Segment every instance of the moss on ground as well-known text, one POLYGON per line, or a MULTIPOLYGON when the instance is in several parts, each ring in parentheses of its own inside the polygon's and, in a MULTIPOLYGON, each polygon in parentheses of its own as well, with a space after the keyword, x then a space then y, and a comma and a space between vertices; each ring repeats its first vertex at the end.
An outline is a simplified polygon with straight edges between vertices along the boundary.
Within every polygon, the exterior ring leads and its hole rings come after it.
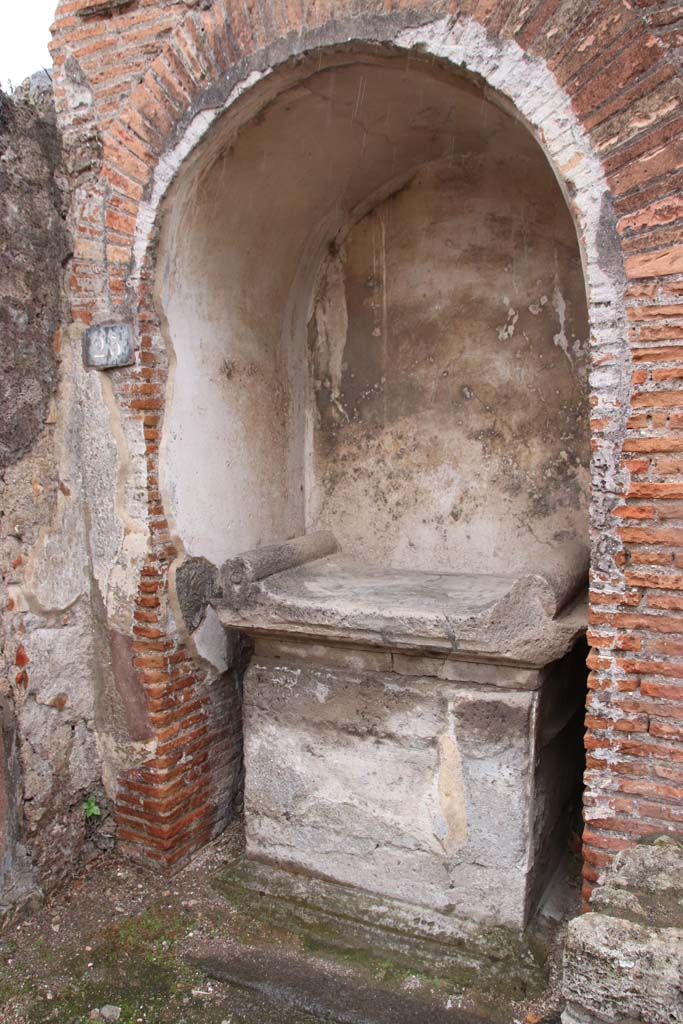
POLYGON ((354 1019, 327 1006, 325 985, 344 984, 352 1004, 357 993, 372 992, 379 1002, 403 1007, 412 1000, 439 1021, 452 1006, 455 1020, 507 1024, 518 1017, 518 1008, 536 999, 546 986, 546 950, 504 929, 481 930, 473 941, 453 940, 447 943, 408 935, 380 915, 363 915, 361 903, 355 905, 346 892, 332 896, 330 906, 309 902, 307 890, 290 893, 284 880, 279 891, 268 894, 251 881, 248 867, 221 857, 217 848, 211 870, 200 864, 159 887, 158 879, 113 857, 26 921, 0 935, 0 1024, 87 1024, 92 1010, 110 1003, 121 1008, 119 1024, 315 1024, 354 1019))
MULTIPOLYGON (((243 867, 222 872, 214 878, 213 885, 221 893, 230 909, 229 926, 231 935, 240 942, 258 947, 282 946, 306 956, 332 960, 345 965, 365 981, 373 982, 393 991, 418 988, 437 997, 449 993, 462 997, 462 1003, 494 1024, 509 1024, 512 1004, 527 1001, 540 995, 547 987, 546 953, 542 944, 504 928, 482 928, 474 941, 453 939, 447 944, 427 938, 408 936, 390 927, 382 928, 363 923, 354 909, 340 905, 332 915, 298 899, 256 892, 243 877, 243 867)), ((215 914, 215 926, 226 925, 226 915, 215 914)))
MULTIPOLYGON (((199 994, 206 985, 206 976, 184 958, 179 947, 195 927, 195 919, 177 901, 157 901, 140 913, 129 916, 83 937, 80 943, 51 948, 48 937, 40 936, 27 948, 12 938, 0 943, 0 1019, 25 1024, 91 1024, 90 1011, 108 1004, 120 1007, 119 1024, 248 1024, 265 1024, 266 1016, 259 1007, 259 998, 247 993, 239 993, 233 998, 230 992, 209 1001, 199 994)), ((278 1024, 316 1024, 318 1019, 295 1009, 285 1009, 276 1015, 278 1024)))
POLYGON ((194 920, 176 903, 166 904, 159 902, 137 915, 122 920, 93 935, 83 937, 83 943, 50 950, 44 936, 35 942, 31 957, 17 956, 10 944, 3 944, 3 963, 0 969, 0 999, 21 1004, 26 1020, 34 1024, 79 1024, 89 1020, 90 1010, 111 1003, 121 1008, 120 1024, 165 1024, 183 1019, 191 1020, 189 1014, 181 1018, 192 990, 203 979, 176 955, 177 941, 191 929, 194 920), (23 965, 27 962, 40 964, 40 973, 28 976, 23 965))

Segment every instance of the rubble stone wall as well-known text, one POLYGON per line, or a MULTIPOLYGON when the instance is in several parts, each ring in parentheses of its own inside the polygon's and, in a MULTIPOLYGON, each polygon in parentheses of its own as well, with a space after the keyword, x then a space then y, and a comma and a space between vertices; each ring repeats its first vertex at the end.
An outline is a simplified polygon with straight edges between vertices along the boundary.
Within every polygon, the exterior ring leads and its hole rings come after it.
POLYGON ((84 407, 90 420, 107 423, 107 481, 99 471, 85 491, 100 513, 91 518, 91 564, 101 597, 101 615, 128 659, 114 680, 119 692, 135 693, 128 703, 140 747, 122 749, 105 722, 103 756, 111 793, 117 795, 121 837, 137 855, 153 863, 177 863, 220 827, 229 811, 239 769, 239 682, 225 657, 212 654, 208 658, 182 634, 173 598, 173 563, 184 553, 167 517, 159 482, 169 361, 153 296, 155 242, 162 199, 219 113, 260 83, 267 87, 277 69, 293 68, 300 54, 354 45, 395 46, 466 66, 506 98, 542 143, 574 213, 583 254, 592 338, 592 582, 584 853, 585 897, 615 853, 644 835, 680 827, 683 778, 683 315, 681 124, 680 20, 667 2, 607 0, 458 0, 452 3, 379 4, 371 1, 294 5, 262 0, 245 5, 223 0, 131 0, 125 3, 62 0, 58 8, 53 47, 58 114, 74 190, 70 216, 76 237, 68 274, 70 343, 78 351, 85 325, 106 321, 131 322, 136 330, 136 365, 88 378, 84 407))
MULTIPOLYGON (((61 603, 39 602, 24 585, 32 554, 61 504, 77 501, 74 477, 60 463, 60 448, 71 431, 70 444, 83 425, 74 423, 68 407, 73 398, 59 330, 63 317, 62 263, 69 257, 70 241, 66 226, 66 181, 61 164, 61 150, 50 89, 39 89, 13 99, 0 94, 0 400, 0 471, 2 483, 0 506, 0 548, 2 564, 0 583, 0 716, 3 724, 0 774, 0 908, 19 905, 40 890, 47 891, 79 864, 114 827, 100 788, 100 770, 94 730, 93 619, 86 589, 61 603), (98 827, 88 824, 81 805, 87 794, 99 801, 98 827)), ((58 577, 63 571, 59 552, 52 552, 49 572, 58 577)), ((80 541, 80 509, 73 515, 72 543, 80 541)))

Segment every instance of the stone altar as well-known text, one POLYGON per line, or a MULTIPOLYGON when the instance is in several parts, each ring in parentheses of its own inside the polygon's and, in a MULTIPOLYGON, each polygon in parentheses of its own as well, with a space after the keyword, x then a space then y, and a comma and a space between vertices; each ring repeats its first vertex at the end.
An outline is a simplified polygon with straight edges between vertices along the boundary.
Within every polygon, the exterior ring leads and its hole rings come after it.
POLYGON ((558 861, 566 831, 563 809, 576 790, 584 652, 579 642, 586 622, 580 574, 558 573, 556 577, 451 574, 366 567, 340 554, 332 535, 321 533, 250 552, 226 563, 213 580, 208 597, 224 625, 252 636, 255 651, 244 679, 245 805, 248 856, 405 903, 441 916, 523 929, 558 861))

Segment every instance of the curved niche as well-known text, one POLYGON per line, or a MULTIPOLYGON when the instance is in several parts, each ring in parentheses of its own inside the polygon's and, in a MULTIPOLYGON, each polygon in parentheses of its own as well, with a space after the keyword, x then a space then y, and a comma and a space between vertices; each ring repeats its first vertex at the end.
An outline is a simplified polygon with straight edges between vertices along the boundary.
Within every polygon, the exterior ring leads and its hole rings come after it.
POLYGON ((226 117, 183 173, 169 200, 161 245, 159 292, 175 366, 164 432, 164 485, 169 515, 186 552, 222 565, 204 594, 222 623, 254 638, 253 656, 244 676, 245 814, 248 856, 401 901, 415 906, 415 927, 437 913, 440 927, 460 933, 455 917, 523 928, 562 855, 580 776, 584 659, 584 608, 574 598, 586 569, 588 480, 587 321, 580 257, 572 219, 544 155, 524 126, 466 77, 408 56, 336 53, 327 68, 294 65, 278 91, 253 96, 226 117))
POLYGON ((367 565, 458 572, 513 573, 552 571, 559 559, 585 565, 588 503, 587 316, 579 249, 570 213, 543 152, 524 126, 466 77, 401 56, 336 54, 334 66, 318 70, 300 64, 279 93, 225 116, 176 185, 168 201, 160 248, 158 295, 175 364, 164 437, 163 482, 172 521, 186 551, 219 563, 240 551, 323 528, 334 531, 345 553, 367 565))

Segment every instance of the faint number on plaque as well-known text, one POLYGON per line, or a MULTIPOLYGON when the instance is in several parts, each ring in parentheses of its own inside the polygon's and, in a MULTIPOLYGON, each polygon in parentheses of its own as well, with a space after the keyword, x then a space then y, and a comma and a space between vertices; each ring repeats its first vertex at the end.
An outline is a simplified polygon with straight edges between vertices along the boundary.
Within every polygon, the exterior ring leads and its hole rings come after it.
POLYGON ((92 325, 86 329, 85 338, 85 354, 87 366, 103 369, 129 365, 134 362, 133 337, 132 327, 128 324, 115 324, 111 325, 92 325))

